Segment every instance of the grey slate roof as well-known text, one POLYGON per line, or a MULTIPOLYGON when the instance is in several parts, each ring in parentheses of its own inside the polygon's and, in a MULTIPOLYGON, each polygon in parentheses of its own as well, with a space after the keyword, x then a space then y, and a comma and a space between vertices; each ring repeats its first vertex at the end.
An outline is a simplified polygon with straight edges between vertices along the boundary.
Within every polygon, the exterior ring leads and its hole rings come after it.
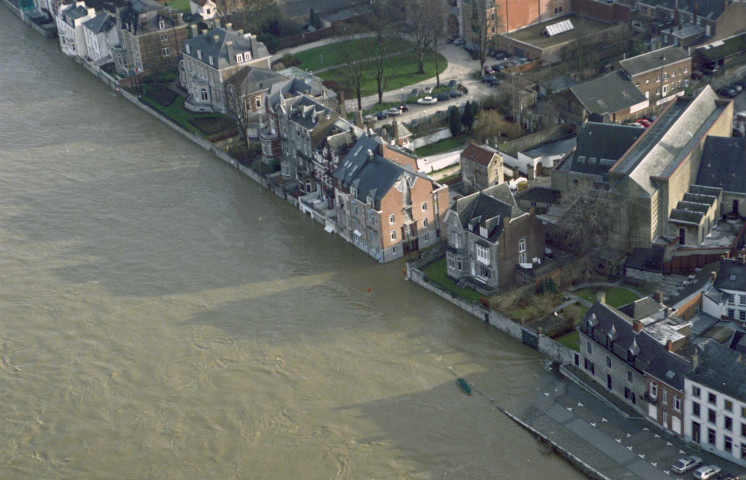
POLYGON ((251 61, 270 56, 265 45, 249 35, 242 35, 237 32, 220 28, 214 28, 205 34, 198 35, 186 41, 182 54, 214 68, 221 69, 238 65, 235 55, 250 52, 251 61), (213 64, 208 60, 213 57, 213 64), (189 52, 186 51, 189 45, 189 52), (201 60, 199 56, 201 51, 201 60))
POLYGON ((231 77, 230 82, 240 86, 240 90, 245 93, 253 93, 268 89, 275 83, 287 81, 285 76, 274 71, 262 68, 248 67, 231 77))
POLYGON ((673 64, 691 57, 686 51, 679 47, 675 46, 670 46, 636 56, 619 62, 622 67, 629 75, 633 76, 673 64))
POLYGON ((699 355, 698 365, 691 376, 691 379, 741 401, 746 401, 746 363, 744 363, 743 354, 712 341, 706 343, 703 350, 699 355))
POLYGON ((115 19, 105 11, 102 11, 93 18, 83 23, 84 27, 89 29, 95 34, 101 33, 105 33, 111 30, 115 25, 115 19))
POLYGON ((333 175, 340 183, 343 187, 348 188, 367 160, 378 151, 379 145, 377 141, 367 135, 362 135, 345 157, 341 160, 338 168, 334 171, 333 175))
POLYGON ((606 173, 625 153, 646 130, 636 127, 588 122, 582 128, 577 139, 577 146, 569 162, 565 162, 571 171, 599 175, 606 173))
POLYGON ((494 243, 499 239, 503 232, 503 219, 515 218, 525 214, 517 205, 507 183, 502 183, 459 199, 453 207, 458 215, 462 227, 480 236, 480 227, 485 227, 487 231, 487 241, 494 243))
POLYGON ((722 259, 714 285, 717 288, 721 290, 731 290, 746 291, 746 265, 742 264, 737 260, 731 259, 722 259))
POLYGON ((650 316, 661 310, 661 304, 649 297, 644 297, 618 308, 618 310, 634 320, 638 320, 648 316, 650 316))
POLYGON ((134 35, 138 35, 144 33, 150 33, 159 29, 159 21, 163 20, 167 28, 171 28, 184 25, 181 14, 171 15, 177 12, 170 7, 162 5, 152 0, 133 0, 118 10, 123 27, 134 35), (148 26, 148 30, 144 31, 141 26, 143 22, 148 26))
POLYGON ((697 185, 715 187, 730 192, 746 193, 746 138, 708 136, 704 144, 699 172, 696 180, 697 185))
POLYGON ((603 115, 617 112, 632 106, 646 101, 646 98, 625 75, 622 71, 616 71, 570 88, 574 95, 589 112, 603 115))
POLYGON ((691 373, 691 366, 690 362, 676 355, 666 351, 660 351, 651 361, 646 370, 648 374, 678 390, 683 391, 685 377, 691 373))

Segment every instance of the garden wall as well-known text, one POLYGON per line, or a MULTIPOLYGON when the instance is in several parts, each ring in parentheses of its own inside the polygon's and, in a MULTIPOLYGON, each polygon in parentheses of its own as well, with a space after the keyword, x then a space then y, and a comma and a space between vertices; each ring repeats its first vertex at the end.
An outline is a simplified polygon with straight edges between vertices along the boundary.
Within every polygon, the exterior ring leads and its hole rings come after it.
POLYGON ((413 140, 413 144, 414 150, 430 144, 446 139, 451 138, 452 134, 449 128, 445 128, 434 132, 430 134, 413 140))
MULTIPOLYGON (((407 279, 448 301, 481 320, 487 322, 492 326, 514 339, 530 345, 555 362, 564 363, 573 363, 574 351, 544 335, 532 335, 532 341, 526 341, 524 334, 524 327, 498 311, 488 309, 477 303, 467 301, 427 281, 423 272, 417 268, 414 263, 407 263, 406 272, 407 279), (538 336, 538 343, 534 344, 538 336)), ((420 264, 425 262, 417 262, 420 264)))

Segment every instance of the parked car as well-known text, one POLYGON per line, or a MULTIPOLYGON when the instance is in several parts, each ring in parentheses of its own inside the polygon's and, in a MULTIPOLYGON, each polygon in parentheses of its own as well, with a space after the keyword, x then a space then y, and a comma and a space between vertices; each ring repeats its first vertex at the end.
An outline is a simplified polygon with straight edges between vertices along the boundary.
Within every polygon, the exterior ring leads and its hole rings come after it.
POLYGON ((437 103, 437 98, 434 98, 430 96, 426 96, 417 100, 417 103, 423 105, 431 105, 437 103))
POLYGON ((403 112, 407 112, 409 109, 407 105, 405 104, 401 104, 399 107, 400 111, 403 112))
POLYGON ((712 75, 718 71, 719 71, 719 66, 716 64, 706 64, 702 69, 703 73, 707 75, 712 75))
POLYGON ((483 78, 483 82, 491 86, 496 86, 500 84, 501 82, 496 77, 492 76, 487 76, 483 78))
POLYGON ((419 96, 420 90, 417 88, 413 88, 410 94, 410 97, 415 97, 419 96))
POLYGON ((738 93, 735 88, 728 86, 719 89, 717 93, 722 96, 729 98, 734 98, 738 93))
POLYGON ((454 45, 460 46, 465 44, 465 40, 461 37, 460 37, 453 41, 454 45))
POLYGON ((682 474, 687 472, 695 468, 701 466, 702 462, 701 458, 694 456, 690 456, 681 458, 675 463, 671 466, 671 470, 676 473, 682 474))
POLYGON ((644 125, 638 122, 634 122, 629 125, 631 126, 641 128, 645 128, 644 125))
POLYGON ((372 114, 368 114, 370 115, 365 115, 363 120, 367 123, 367 122, 374 121, 376 118, 376 116, 372 114))
POLYGON ((698 468, 693 474, 694 478, 698 480, 707 480, 715 478, 721 470, 721 468, 715 465, 708 465, 698 468))
POLYGON ((380 120, 380 119, 384 119, 388 117, 388 115, 387 111, 380 111, 376 113, 376 117, 380 120))
POLYGON ((401 115, 402 112, 400 108, 398 107, 391 107, 387 112, 389 116, 396 116, 401 115))
POLYGON ((446 101, 450 99, 450 94, 446 91, 442 91, 444 92, 439 92, 436 96, 437 100, 443 102, 441 101, 446 101))
POLYGON ((453 79, 449 81, 447 85, 450 88, 456 88, 457 84, 457 81, 454 79, 453 79))
POLYGON ((509 56, 506 51, 497 50, 494 56, 497 60, 504 60, 508 58, 509 56))
POLYGON ((725 474, 720 476, 719 479, 720 480, 739 480, 739 477, 734 474, 727 473, 725 474))
POLYGON ((423 90, 424 93, 429 94, 432 92, 433 88, 432 86, 426 86, 423 90))
POLYGON ((490 75, 496 72, 489 66, 485 65, 483 69, 485 75, 490 75))
POLYGON ((638 123, 642 125, 643 127, 648 128, 652 123, 651 121, 645 118, 640 118, 635 121, 635 123, 638 123))
POLYGON ((463 96, 463 93, 460 91, 456 89, 453 89, 448 92, 448 93, 451 98, 455 98, 463 96))

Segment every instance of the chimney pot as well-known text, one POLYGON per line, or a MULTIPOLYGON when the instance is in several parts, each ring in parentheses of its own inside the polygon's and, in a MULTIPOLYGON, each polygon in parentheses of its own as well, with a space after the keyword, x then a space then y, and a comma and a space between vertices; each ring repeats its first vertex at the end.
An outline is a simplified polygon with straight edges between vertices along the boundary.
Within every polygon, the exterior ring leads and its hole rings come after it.
POLYGON ((666 343, 666 349, 667 351, 672 352, 673 350, 673 344, 672 340, 669 339, 666 343))
POLYGON ((606 296, 604 291, 598 291, 597 294, 597 301, 602 304, 606 304, 606 296))

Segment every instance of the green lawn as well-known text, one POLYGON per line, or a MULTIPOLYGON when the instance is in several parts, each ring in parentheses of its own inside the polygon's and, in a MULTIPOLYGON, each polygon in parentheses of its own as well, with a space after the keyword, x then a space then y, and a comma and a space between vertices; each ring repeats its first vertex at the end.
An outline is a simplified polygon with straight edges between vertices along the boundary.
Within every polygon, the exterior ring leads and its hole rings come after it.
POLYGON ((577 330, 572 331, 567 333, 555 339, 559 343, 575 351, 579 351, 579 334, 577 330))
MULTIPOLYGON (((208 117, 225 117, 218 113, 196 113, 186 110, 183 106, 185 98, 179 95, 169 106, 164 106, 152 99, 147 95, 147 91, 153 87, 145 86, 146 93, 143 97, 143 102, 160 112, 172 120, 184 129, 199 136, 205 137, 209 140, 211 137, 221 135, 223 131, 211 136, 207 136, 188 120, 193 118, 208 117)), ((234 124, 235 122, 231 119, 234 124)))
POLYGON ((632 302, 642 297, 637 293, 621 287, 605 287, 601 288, 584 289, 573 292, 576 295, 594 304, 597 298, 596 293, 601 290, 606 293, 606 303, 611 306, 617 308, 632 302))
POLYGON ((465 135, 459 135, 459 136, 450 138, 433 143, 417 149, 415 153, 419 156, 422 157, 433 155, 461 148, 465 145, 468 139, 465 135))
POLYGON ((452 292, 455 295, 469 301, 477 301, 484 296, 472 289, 457 287, 454 281, 446 276, 447 269, 446 264, 446 259, 443 258, 427 266, 423 271, 426 277, 433 283, 448 291, 452 292))
MULTIPOLYGON (((414 52, 406 52, 399 55, 389 57, 387 63, 388 68, 394 71, 393 77, 385 88, 386 91, 393 91, 435 77, 435 62, 432 54, 426 55, 423 66, 424 74, 417 73, 417 60, 414 52)), ((362 96, 377 94, 377 85, 372 72, 372 62, 366 62, 366 72, 363 78, 362 89, 362 96)), ((346 85, 345 67, 338 67, 319 73, 318 76, 324 80, 333 82, 342 85, 346 85)), ((439 53, 439 71, 443 72, 448 66, 446 59, 439 53)), ((406 95, 410 92, 404 91, 402 94, 406 95)))
MULTIPOLYGON (((337 42, 296 53, 295 57, 301 61, 298 67, 311 72, 324 68, 335 66, 343 63, 340 53, 341 42, 337 42)), ((362 38, 345 41, 345 48, 349 48, 350 45, 354 46, 359 52, 372 52, 375 44, 376 38, 362 38)))
POLYGON ((190 13, 189 0, 171 0, 162 3, 184 13, 190 13))

